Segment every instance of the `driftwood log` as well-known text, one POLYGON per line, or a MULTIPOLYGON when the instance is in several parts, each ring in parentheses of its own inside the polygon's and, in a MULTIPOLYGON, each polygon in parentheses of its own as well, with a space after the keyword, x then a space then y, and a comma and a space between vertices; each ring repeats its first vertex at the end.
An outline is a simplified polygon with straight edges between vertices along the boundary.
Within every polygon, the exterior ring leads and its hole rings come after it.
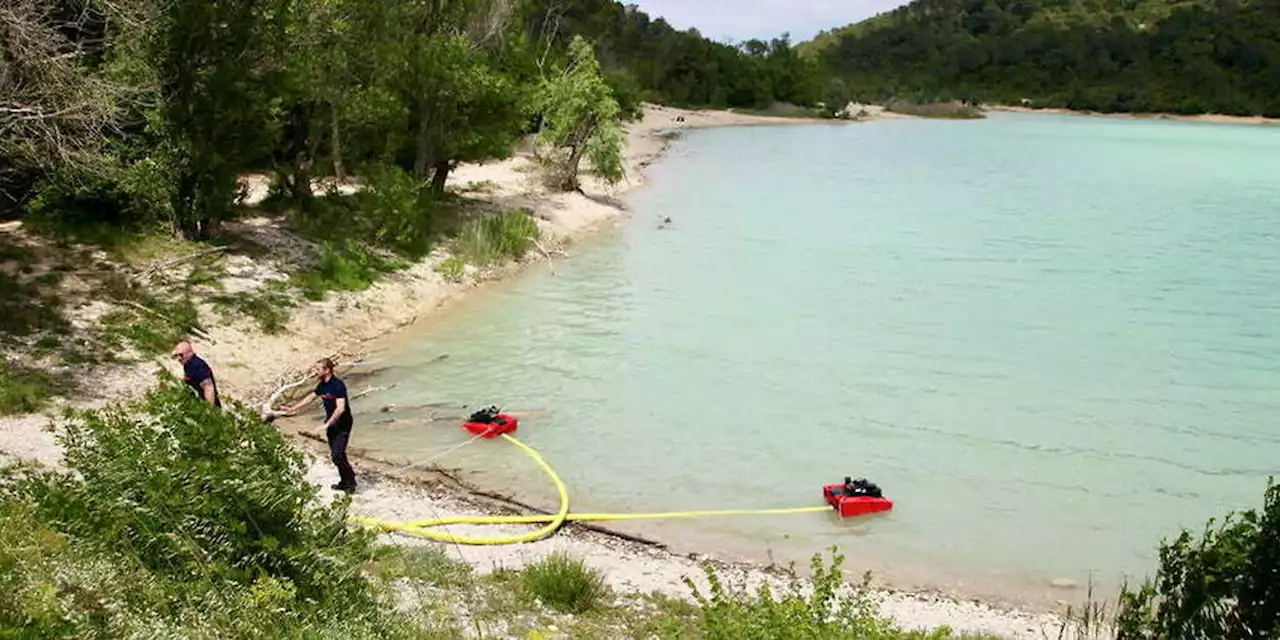
MULTIPOLYGON (((286 392, 299 387, 313 380, 313 376, 308 372, 291 382, 283 383, 268 396, 259 409, 262 419, 267 422, 273 422, 276 418, 284 416, 284 413, 276 408, 284 396, 286 392)), ((370 387, 353 395, 350 399, 352 400, 366 396, 376 392, 388 390, 397 386, 396 384, 383 387, 370 387)), ((351 368, 375 364, 379 361, 364 361, 359 357, 357 357, 347 366, 351 368)), ((428 361, 426 365, 434 364, 446 360, 450 355, 442 354, 428 361)), ((327 357, 334 360, 338 360, 341 354, 333 354, 327 357)))

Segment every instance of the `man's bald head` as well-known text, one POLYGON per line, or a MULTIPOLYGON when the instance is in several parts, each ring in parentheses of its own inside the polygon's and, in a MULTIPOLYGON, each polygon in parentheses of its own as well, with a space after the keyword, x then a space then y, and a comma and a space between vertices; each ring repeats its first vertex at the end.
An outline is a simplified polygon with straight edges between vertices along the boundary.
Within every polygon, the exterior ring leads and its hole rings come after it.
POLYGON ((194 354, 194 350, 190 342, 186 340, 181 340, 174 345, 171 354, 173 358, 184 365, 194 354))

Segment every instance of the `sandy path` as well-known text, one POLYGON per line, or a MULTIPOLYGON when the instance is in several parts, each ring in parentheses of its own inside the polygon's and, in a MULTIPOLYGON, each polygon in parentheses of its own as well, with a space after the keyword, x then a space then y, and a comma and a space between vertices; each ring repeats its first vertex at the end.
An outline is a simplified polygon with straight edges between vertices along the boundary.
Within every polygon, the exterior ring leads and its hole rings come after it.
MULTIPOLYGON (((222 393, 259 404, 281 381, 295 379, 299 371, 317 358, 334 352, 357 354, 370 341, 407 326, 485 282, 515 273, 525 265, 514 265, 451 284, 434 271, 437 264, 447 256, 443 251, 360 292, 340 293, 297 310, 283 335, 266 336, 248 325, 210 326, 213 342, 196 343, 197 350, 216 367, 222 393)), ((451 178, 451 185, 500 207, 527 207, 535 212, 550 243, 575 238, 619 219, 626 211, 613 199, 644 184, 644 168, 660 158, 668 146, 667 130, 721 126, 816 124, 846 126, 828 121, 771 118, 716 111, 694 111, 648 106, 642 120, 627 126, 626 180, 612 187, 588 179, 582 193, 549 193, 537 184, 531 170, 533 162, 526 152, 504 161, 460 167, 451 178)), ((686 595, 683 576, 701 580, 701 571, 693 560, 663 550, 598 533, 570 529, 549 539, 529 544, 487 547, 456 547, 452 550, 483 571, 501 566, 518 567, 553 550, 569 550, 606 572, 612 584, 620 589, 686 595)), ((925 628, 947 625, 958 631, 995 633, 1011 638, 1041 638, 1056 635, 1057 617, 1000 610, 988 606, 921 595, 883 593, 884 611, 906 626, 925 628)), ((451 489, 424 489, 421 475, 415 478, 361 471, 365 481, 353 500, 356 513, 392 520, 406 520, 443 515, 478 514, 491 509, 451 489)), ((55 465, 61 455, 41 416, 19 416, 0 420, 0 457, 33 459, 55 465)), ((236 222, 235 229, 283 252, 299 240, 274 226, 267 218, 236 222)), ((232 261, 231 277, 249 284, 283 275, 273 266, 238 255, 232 261)), ((314 454, 322 447, 303 439, 304 448, 312 451, 308 478, 328 493, 335 474, 327 460, 314 454)), ((761 568, 725 567, 750 582, 771 579, 761 568)), ((150 363, 134 372, 140 378, 156 366, 150 363)), ((394 535, 397 543, 422 544, 394 535)), ((251 190, 261 195, 261 185, 251 183, 251 190)), ((546 258, 534 255, 525 264, 546 258)))

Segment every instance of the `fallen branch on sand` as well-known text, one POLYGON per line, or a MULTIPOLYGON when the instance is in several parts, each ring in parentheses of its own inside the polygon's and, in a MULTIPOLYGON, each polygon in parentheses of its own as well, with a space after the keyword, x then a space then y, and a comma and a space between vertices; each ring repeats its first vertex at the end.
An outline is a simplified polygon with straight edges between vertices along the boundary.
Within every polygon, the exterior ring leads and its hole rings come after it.
MULTIPOLYGON (((277 417, 282 417, 284 413, 275 409, 280 400, 287 391, 303 385, 314 379, 309 372, 293 382, 283 384, 270 394, 261 406, 259 410, 262 419, 267 422, 273 422, 277 417)), ((351 401, 378 391, 388 390, 398 385, 393 384, 385 387, 370 387, 352 396, 351 401)), ((356 356, 348 366, 352 367, 361 366, 367 366, 381 362, 381 360, 365 361, 356 356)), ((432 364, 440 362, 448 358, 449 354, 442 354, 425 363, 432 364)), ((333 354, 328 357, 335 360, 340 358, 340 354, 333 354)))
POLYGON ((351 396, 350 400, 355 400, 376 392, 389 390, 396 387, 396 383, 388 386, 370 387, 351 396))
POLYGON ((148 278, 162 270, 192 261, 207 255, 223 252, 227 250, 228 246, 219 246, 200 251, 190 255, 165 261, 149 268, 144 274, 148 278))
MULTIPOLYGON (((263 420, 267 422, 273 422, 276 418, 284 415, 284 413, 274 408, 285 392, 303 385, 315 378, 309 371, 293 382, 283 384, 270 394, 260 408, 260 414, 263 420)), ((341 355, 336 353, 328 356, 329 359, 337 359, 341 355)), ((356 364, 362 362, 358 356, 355 360, 356 364)))
POLYGON ((267 422, 272 422, 278 417, 286 414, 274 409, 276 404, 286 391, 300 386, 308 382, 313 379, 313 375, 307 374, 294 382, 281 386, 273 392, 263 404, 259 411, 263 420, 267 422))
MULTIPOLYGON (((134 309, 139 310, 175 326, 180 325, 167 316, 138 303, 128 300, 123 300, 121 303, 134 309)), ((216 340, 201 328, 194 326, 187 327, 192 334, 212 344, 217 344, 216 340)))
POLYGON ((554 255, 569 258, 569 253, 557 248, 549 250, 535 239, 530 239, 533 245, 545 258, 549 259, 554 255))

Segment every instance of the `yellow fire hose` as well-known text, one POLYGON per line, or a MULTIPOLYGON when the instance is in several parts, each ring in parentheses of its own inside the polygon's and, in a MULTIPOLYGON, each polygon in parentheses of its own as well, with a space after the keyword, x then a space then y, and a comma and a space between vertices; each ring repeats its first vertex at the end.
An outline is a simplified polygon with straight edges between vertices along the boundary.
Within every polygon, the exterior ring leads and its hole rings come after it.
POLYGON ((554 515, 502 516, 459 516, 403 522, 356 516, 351 517, 353 521, 386 531, 393 531, 449 543, 476 545, 502 545, 537 541, 553 534, 567 521, 614 521, 740 515, 773 515, 823 512, 831 509, 827 506, 747 510, 710 510, 628 514, 568 514, 569 502, 567 489, 558 475, 538 452, 510 435, 504 434, 500 436, 518 446, 543 469, 557 487, 560 503, 558 510, 554 515), (534 524, 548 523, 539 529, 522 534, 488 537, 456 535, 432 530, 436 527, 457 524, 492 525, 534 524))

